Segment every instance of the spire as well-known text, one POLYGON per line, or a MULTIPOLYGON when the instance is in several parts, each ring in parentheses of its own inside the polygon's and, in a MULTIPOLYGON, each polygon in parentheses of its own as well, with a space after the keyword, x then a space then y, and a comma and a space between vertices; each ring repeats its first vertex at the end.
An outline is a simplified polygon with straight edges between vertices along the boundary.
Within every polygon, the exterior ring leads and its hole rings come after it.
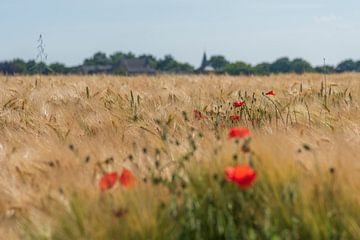
POLYGON ((207 59, 206 52, 204 52, 202 61, 201 66, 200 68, 203 69, 207 66, 208 63, 207 59))

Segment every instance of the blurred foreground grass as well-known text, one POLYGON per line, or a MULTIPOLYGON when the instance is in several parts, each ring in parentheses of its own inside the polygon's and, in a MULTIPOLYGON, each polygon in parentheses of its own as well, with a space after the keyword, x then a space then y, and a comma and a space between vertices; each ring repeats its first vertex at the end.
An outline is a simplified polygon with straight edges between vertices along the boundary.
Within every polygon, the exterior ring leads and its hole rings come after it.
POLYGON ((360 74, 329 75, 325 81, 323 75, 281 75, 265 77, 189 76, 160 76, 114 77, 108 76, 0 77, 0 170, 0 235, 8 239, 360 239, 360 233, 360 177, 359 172, 360 114, 359 110, 360 74), (249 189, 242 189, 225 179, 224 168, 246 163, 258 173, 255 183, 249 189), (118 184, 106 191, 99 190, 99 179, 108 172, 119 172, 124 168, 130 169, 136 179, 136 185, 130 189, 118 184), (234 140, 228 137, 229 129, 236 126, 250 128, 251 137, 234 140), (246 102, 245 106, 234 108, 233 101, 246 102), (275 96, 263 94, 271 90, 275 91, 275 96))

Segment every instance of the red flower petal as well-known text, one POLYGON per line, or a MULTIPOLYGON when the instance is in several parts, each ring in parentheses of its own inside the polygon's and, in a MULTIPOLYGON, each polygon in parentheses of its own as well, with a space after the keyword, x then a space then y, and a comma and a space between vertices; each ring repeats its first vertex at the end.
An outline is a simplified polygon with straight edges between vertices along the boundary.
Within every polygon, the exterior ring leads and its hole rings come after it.
POLYGON ((235 170, 235 168, 233 167, 227 167, 225 170, 225 176, 227 180, 232 181, 235 170))
POLYGON ((136 182, 136 180, 134 176, 131 171, 125 168, 124 168, 119 178, 120 184, 125 187, 134 187, 136 182))
POLYGON ((100 179, 99 184, 100 190, 103 191, 112 188, 116 182, 117 178, 118 177, 116 172, 111 172, 106 174, 100 179))
POLYGON ((233 101, 233 106, 236 107, 242 107, 246 106, 246 105, 245 101, 235 101, 234 103, 233 101))
POLYGON ((229 138, 244 138, 250 136, 250 130, 247 128, 238 127, 234 127, 230 129, 228 134, 229 138))
POLYGON ((240 120, 240 116, 230 116, 230 118, 229 116, 230 120, 235 121, 236 120, 240 120))
POLYGON ((265 93, 267 95, 275 96, 275 92, 272 90, 265 93))
POLYGON ((246 165, 238 165, 234 167, 227 167, 225 170, 225 176, 227 180, 233 182, 243 189, 246 189, 252 186, 256 179, 256 173, 250 166, 246 165))

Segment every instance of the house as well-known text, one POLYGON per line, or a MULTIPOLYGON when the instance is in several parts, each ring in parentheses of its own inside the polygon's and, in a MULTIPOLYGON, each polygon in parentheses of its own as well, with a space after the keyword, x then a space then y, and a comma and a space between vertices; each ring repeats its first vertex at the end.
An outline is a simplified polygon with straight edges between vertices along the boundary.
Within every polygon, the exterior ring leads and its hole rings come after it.
POLYGON ((209 61, 207 60, 207 56, 205 52, 204 52, 202 61, 201 65, 197 70, 196 68, 195 73, 202 74, 209 74, 215 72, 215 69, 211 66, 209 61))
POLYGON ((117 64, 113 66, 113 69, 115 73, 120 73, 128 75, 141 74, 155 74, 156 70, 150 66, 146 60, 146 59, 139 58, 136 58, 132 59, 124 59, 122 60, 117 64))
POLYGON ((129 75, 142 74, 155 74, 156 72, 155 68, 150 67, 146 60, 146 59, 139 58, 136 58, 132 59, 124 59, 113 65, 83 65, 79 67, 79 71, 83 74, 96 74, 100 73, 129 75))
POLYGON ((110 65, 84 65, 80 67, 80 72, 83 74, 91 74, 106 73, 110 73, 112 70, 112 66, 110 65))

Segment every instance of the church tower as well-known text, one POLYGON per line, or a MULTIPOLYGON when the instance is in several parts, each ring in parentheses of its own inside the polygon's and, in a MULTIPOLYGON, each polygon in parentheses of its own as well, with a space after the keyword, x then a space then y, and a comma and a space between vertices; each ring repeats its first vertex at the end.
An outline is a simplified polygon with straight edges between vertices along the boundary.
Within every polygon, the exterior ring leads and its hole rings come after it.
POLYGON ((204 52, 201 64, 199 68, 195 70, 195 73, 202 74, 207 74, 214 73, 215 71, 214 69, 210 64, 207 58, 206 52, 204 52))
POLYGON ((200 67, 199 70, 203 71, 208 64, 206 52, 204 52, 202 62, 200 67))

